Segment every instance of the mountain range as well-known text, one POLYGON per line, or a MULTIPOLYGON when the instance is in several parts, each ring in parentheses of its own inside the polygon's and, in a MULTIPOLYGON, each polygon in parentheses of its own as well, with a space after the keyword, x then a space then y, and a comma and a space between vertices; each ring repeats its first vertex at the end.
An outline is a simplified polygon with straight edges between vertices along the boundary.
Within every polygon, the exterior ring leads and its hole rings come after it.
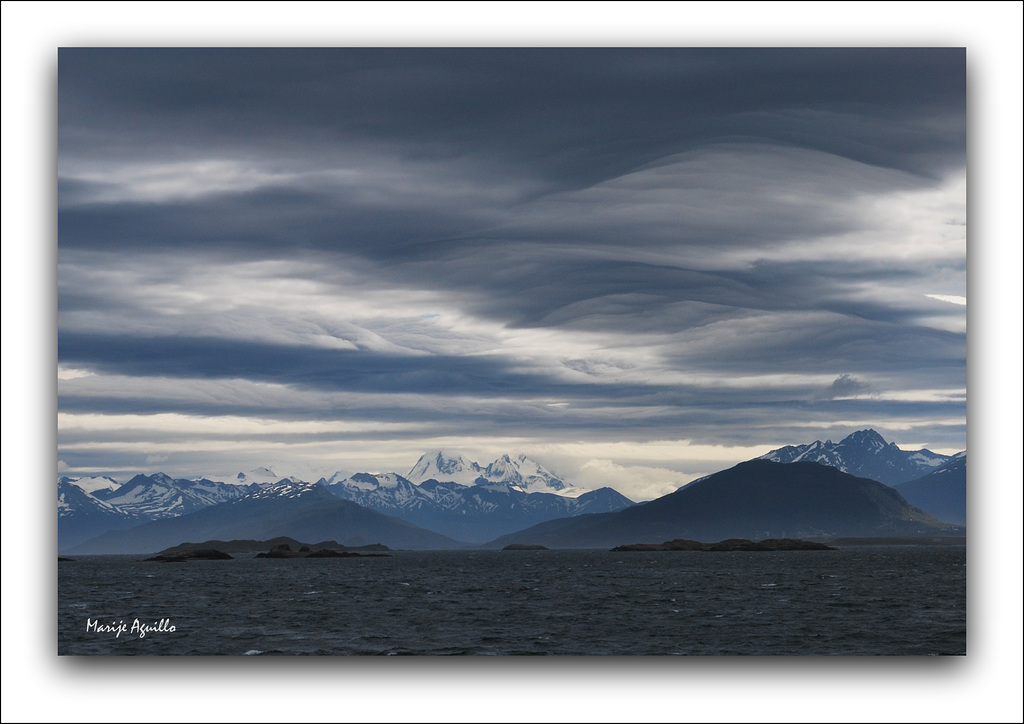
POLYGON ((190 540, 245 538, 265 539, 285 535, 300 539, 334 539, 347 544, 380 543, 393 547, 451 547, 518 542, 554 547, 628 544, 686 538, 711 541, 729 537, 760 538, 783 535, 854 536, 949 534, 949 523, 966 524, 966 452, 950 457, 923 450, 904 452, 872 430, 861 430, 839 441, 786 446, 730 469, 695 481, 658 500, 637 504, 608 487, 589 490, 571 485, 524 455, 504 455, 484 466, 457 453, 437 451, 423 455, 408 473, 338 473, 311 484, 261 468, 219 481, 207 478, 177 479, 162 473, 136 476, 123 485, 110 478, 61 478, 58 482, 58 550, 72 552, 150 552, 190 540), (884 486, 864 470, 896 482, 884 486))
POLYGON ((573 489, 579 496, 573 497, 545 492, 526 492, 521 486, 502 482, 492 482, 481 476, 473 486, 431 478, 417 484, 395 473, 379 474, 361 473, 333 483, 321 478, 320 484, 335 495, 379 512, 393 515, 463 541, 481 543, 500 535, 524 528, 546 520, 595 512, 611 512, 631 506, 633 502, 613 489, 605 487, 594 491, 581 492, 578 488, 573 489))
POLYGON ((710 542, 730 539, 869 537, 943 535, 963 534, 957 526, 946 524, 911 506, 895 489, 873 480, 857 477, 828 466, 809 462, 781 463, 757 458, 695 481, 666 496, 618 512, 549 521, 490 542, 486 547, 499 548, 511 544, 535 544, 555 548, 591 548, 682 539, 710 542))
POLYGON ((889 443, 874 430, 867 429, 854 432, 837 443, 817 440, 808 444, 782 447, 769 452, 759 458, 783 463, 804 462, 809 461, 836 468, 850 474, 872 479, 892 486, 918 478, 934 471, 951 460, 952 456, 934 453, 926 449, 911 451, 903 451, 894 443, 889 443))
POLYGON ((119 487, 99 489, 92 493, 94 497, 138 518, 152 520, 182 515, 214 505, 241 498, 260 489, 260 485, 256 483, 244 484, 231 484, 202 478, 198 480, 174 479, 163 473, 156 473, 150 476, 139 474, 119 487))
MULTIPOLYGON (((570 485, 524 455, 504 455, 484 467, 461 456, 438 451, 421 456, 409 473, 418 483, 396 473, 337 473, 314 484, 336 497, 382 514, 399 518, 444 536, 444 547, 481 542, 550 519, 585 513, 615 511, 635 503, 611 488, 591 490, 570 485)), ((136 476, 122 486, 110 478, 81 479, 93 492, 88 494, 75 480, 63 477, 59 494, 60 503, 58 549, 83 551, 82 544, 108 530, 113 532, 89 550, 112 552, 126 545, 115 541, 141 540, 135 535, 112 533, 162 519, 181 517, 234 500, 261 499, 265 490, 289 483, 311 485, 290 476, 280 476, 265 467, 230 477, 231 483, 206 479, 176 479, 163 473, 136 476)), ((250 537, 267 537, 264 533, 253 531, 250 537)), ((156 535, 156 527, 142 532, 156 535)))
POLYGON ((76 479, 65 477, 58 480, 58 549, 63 550, 110 530, 120 530, 149 521, 179 516, 221 503, 238 499, 259 489, 259 484, 237 485, 207 480, 174 479, 162 472, 151 475, 137 475, 123 485, 109 477, 76 479))
POLYGON ((188 514, 150 521, 126 530, 112 530, 69 549, 70 553, 108 554, 157 552, 182 543, 218 539, 267 539, 283 536, 297 539, 334 540, 346 546, 358 546, 376 543, 399 549, 453 549, 466 545, 393 516, 386 516, 335 496, 317 484, 282 480, 235 500, 201 509, 188 514))
POLYGON ((788 446, 771 451, 759 458, 783 463, 812 462, 832 467, 850 474, 875 480, 896 488, 910 503, 942 521, 965 525, 967 520, 966 505, 966 450, 951 456, 935 453, 925 449, 910 451, 901 450, 895 443, 889 443, 874 430, 864 429, 850 434, 838 443, 815 441, 804 445, 788 446))

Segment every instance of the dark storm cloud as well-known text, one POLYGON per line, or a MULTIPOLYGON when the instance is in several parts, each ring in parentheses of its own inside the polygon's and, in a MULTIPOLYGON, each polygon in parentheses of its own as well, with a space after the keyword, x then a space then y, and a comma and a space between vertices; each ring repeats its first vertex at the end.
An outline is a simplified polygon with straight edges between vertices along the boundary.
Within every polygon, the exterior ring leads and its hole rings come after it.
MULTIPOLYGON (((856 194, 906 190, 909 179, 835 167, 832 157, 933 178, 962 163, 965 149, 963 49, 260 49, 62 49, 60 55, 60 149, 62 168, 186 161, 197 154, 239 155, 289 179, 274 178, 258 188, 152 200, 101 200, 112 187, 110 175, 61 176, 60 247, 281 258, 318 252, 328 274, 337 254, 361 257, 412 287, 473 290, 475 311, 515 325, 602 324, 634 329, 647 327, 662 305, 685 301, 752 309, 829 304, 779 265, 740 277, 728 271, 636 260, 646 251, 752 249, 851 232, 863 222, 838 208, 856 194), (629 294, 647 294, 646 322, 622 311, 629 294), (329 167, 354 168, 359 180, 350 183, 316 175, 329 167), (414 170, 398 181, 380 167, 387 159, 414 170), (500 178, 501 192, 473 194, 500 178), (725 142, 733 151, 707 153, 725 142), (752 161, 743 150, 760 149, 752 161)), ((842 273, 869 276, 878 271, 843 261, 842 273)), ((120 185, 129 192, 141 183, 130 177, 120 185)), ((855 313, 876 314, 865 303, 855 313)))
MULTIPOLYGON (((768 248, 772 242, 850 231, 854 225, 807 214, 766 215, 739 222, 735 211, 726 210, 718 228, 680 228, 667 223, 653 230, 642 209, 633 214, 638 228, 628 229, 626 220, 600 228, 583 217, 575 229, 553 226, 542 240, 540 231, 511 228, 503 234, 472 234, 472 229, 486 225, 487 209, 387 207, 371 210, 325 194, 273 189, 250 193, 221 195, 186 204, 148 203, 93 204, 63 209, 59 215, 62 248, 131 252, 139 255, 167 251, 208 254, 219 257, 244 256, 245 260, 288 258, 308 253, 326 254, 320 278, 330 281, 333 267, 348 265, 347 257, 360 257, 413 287, 475 291, 474 310, 514 325, 604 325, 624 330, 643 330, 659 324, 671 330, 678 320, 664 308, 683 301, 746 310, 820 309, 884 322, 913 312, 868 300, 854 301, 834 299, 830 286, 859 279, 898 284, 920 273, 920 269, 867 260, 762 262, 746 270, 691 269, 679 264, 636 261, 623 257, 669 246, 691 250, 707 248, 709 259, 726 247, 768 248), (659 231, 674 232, 673 240, 659 239, 659 231)), ((62 290, 61 309, 71 308, 73 290, 62 290)), ((529 207, 521 211, 522 224, 531 224, 529 207)))
POLYGON ((471 221, 461 217, 459 210, 376 210, 357 207, 341 208, 343 201, 323 194, 313 194, 290 189, 269 189, 245 194, 227 194, 189 204, 132 203, 84 205, 59 212, 62 247, 104 250, 132 250, 141 253, 163 251, 207 252, 216 255, 244 255, 248 259, 289 257, 307 250, 348 252, 372 257, 383 256, 393 260, 423 252, 416 245, 468 229, 471 221))
MULTIPOLYGON (((58 358, 64 366, 116 375, 203 380, 241 380, 288 385, 297 389, 367 393, 478 396, 482 398, 569 399, 577 410, 601 407, 618 408, 632 406, 646 408, 645 416, 678 419, 687 407, 698 408, 703 415, 709 410, 811 403, 821 400, 820 392, 807 382, 772 388, 739 389, 690 385, 568 383, 541 372, 520 371, 501 358, 433 355, 406 356, 365 351, 335 350, 212 338, 158 337, 60 332, 58 358)), ((840 345, 822 339, 819 354, 801 359, 811 343, 805 339, 797 342, 781 341, 777 349, 778 359, 762 359, 761 365, 773 370, 792 364, 791 372, 822 373, 822 356, 830 358, 829 366, 842 365, 840 345)), ((922 381, 943 382, 948 361, 929 361, 926 351, 918 358, 896 360, 895 370, 906 369, 922 381)), ((225 404, 204 400, 202 407, 217 414, 237 414, 271 407, 267 400, 248 408, 245 401, 225 404)), ((860 391, 865 386, 844 373, 832 385, 827 399, 860 391)), ((151 411, 199 411, 194 401, 153 401, 142 403, 151 411)), ((749 373, 753 368, 724 356, 718 357, 719 366, 749 373)), ((895 367, 881 363, 864 366, 870 371, 888 371, 895 367)), ((374 408, 367 407, 360 413, 375 418, 374 408)), ((131 410, 132 401, 114 402, 110 402, 131 410)), ((892 352, 883 346, 877 353, 880 358, 892 352)), ((358 407, 346 407, 345 414, 359 413, 358 407)), ((867 343, 867 339, 848 342, 852 346, 867 343)), ((855 354, 847 361, 865 363, 855 354)), ((274 412, 286 412, 288 407, 277 407, 274 412)), ((502 419, 516 416, 505 411, 502 419)), ((709 370, 716 360, 707 360, 709 370)))
POLYGON ((682 344, 675 362, 682 366, 738 374, 752 374, 769 370, 797 374, 829 374, 854 366, 862 372, 913 379, 916 385, 928 380, 936 386, 966 384, 966 353, 962 345, 963 334, 924 328, 901 329, 891 325, 863 323, 837 318, 811 321, 780 329, 767 324, 763 332, 754 329, 746 334, 719 340, 712 346, 696 350, 682 344))
POLYGON ((524 386, 510 377, 504 364, 498 361, 461 358, 405 357, 360 351, 314 349, 210 338, 150 337, 80 334, 66 331, 59 334, 58 359, 63 365, 88 367, 109 373, 187 378, 249 379, 259 381, 274 381, 325 389, 351 389, 376 392, 401 392, 431 390, 440 393, 462 390, 473 393, 511 391, 524 386))
POLYGON ((313 147, 340 141, 399 143, 408 155, 482 154, 499 158, 511 168, 526 168, 560 186, 581 187, 621 174, 641 164, 715 140, 741 138, 805 145, 868 163, 931 173, 963 160, 963 128, 954 121, 963 117, 965 70, 963 49, 499 49, 65 49, 59 52, 61 152, 77 153, 79 142, 100 143, 99 151, 127 155, 151 151, 154 140, 169 150, 199 144, 241 146, 268 142, 285 148, 307 137, 313 147), (836 114, 832 124, 785 117, 794 110, 836 114), (916 125, 937 117, 954 126, 926 131, 916 125), (750 114, 782 114, 765 121, 746 118, 750 114), (907 127, 916 129, 908 145, 907 127))
MULTIPOLYGON (((511 361, 495 357, 383 354, 370 351, 323 349, 214 338, 178 337, 151 337, 63 331, 59 335, 58 360, 63 366, 117 375, 174 378, 182 380, 245 380, 288 385, 297 389, 391 394, 414 393, 432 396, 458 395, 515 399, 535 398, 570 399, 577 409, 605 406, 612 407, 639 406, 650 408, 646 414, 658 415, 657 408, 699 405, 705 408, 736 405, 740 399, 746 404, 772 404, 808 394, 809 388, 734 391, 687 385, 568 383, 545 374, 517 370, 511 361)), ((165 403, 150 401, 151 411, 182 411, 180 401, 167 408, 165 403)))
MULTIPOLYGON (((67 370, 58 403, 65 413, 225 415, 412 425, 386 433, 392 439, 421 435, 576 435, 596 440, 687 439, 712 444, 802 439, 804 429, 841 420, 898 421, 902 428, 933 417, 952 430, 965 411, 965 309, 936 299, 966 294, 961 180, 965 163, 965 57, 963 48, 847 49, 112 49, 64 48, 58 56, 59 363, 67 370)), ((362 431, 295 432, 286 442, 358 439, 362 431)))
MULTIPOLYGON (((113 374, 209 379, 243 379, 327 390, 347 390, 363 392, 526 396, 553 395, 585 396, 594 386, 559 383, 533 374, 514 371, 510 362, 493 357, 403 355, 280 345, 214 338, 153 337, 77 333, 63 330, 59 338, 58 361, 68 367, 82 367, 113 374)), ((658 390, 644 387, 616 386, 601 389, 601 396, 609 399, 656 395, 658 390)))

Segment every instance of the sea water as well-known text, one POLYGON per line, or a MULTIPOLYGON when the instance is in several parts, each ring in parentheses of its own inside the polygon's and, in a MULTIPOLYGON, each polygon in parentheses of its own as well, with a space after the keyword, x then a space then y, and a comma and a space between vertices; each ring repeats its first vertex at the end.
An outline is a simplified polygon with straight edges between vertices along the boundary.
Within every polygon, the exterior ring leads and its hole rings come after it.
POLYGON ((382 557, 307 559, 259 559, 247 556, 225 561, 148 562, 141 556, 89 556, 58 564, 57 651, 59 655, 569 655, 573 656, 766 655, 918 656, 966 654, 966 548, 962 546, 862 546, 830 551, 751 552, 469 551, 396 551, 382 557))

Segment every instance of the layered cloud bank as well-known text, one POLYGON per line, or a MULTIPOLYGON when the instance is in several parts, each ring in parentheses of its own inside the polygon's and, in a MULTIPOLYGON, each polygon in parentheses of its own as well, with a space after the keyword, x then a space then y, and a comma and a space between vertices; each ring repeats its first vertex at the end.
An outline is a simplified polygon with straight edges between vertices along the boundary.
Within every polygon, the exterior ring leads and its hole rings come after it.
POLYGON ((665 49, 61 49, 59 59, 58 448, 64 468, 79 475, 167 467, 185 474, 269 464, 302 475, 400 464, 426 449, 455 447, 480 458, 519 449, 588 488, 609 484, 635 500, 659 496, 684 482, 789 442, 872 426, 902 446, 953 452, 966 448, 966 75, 963 49, 665 49))

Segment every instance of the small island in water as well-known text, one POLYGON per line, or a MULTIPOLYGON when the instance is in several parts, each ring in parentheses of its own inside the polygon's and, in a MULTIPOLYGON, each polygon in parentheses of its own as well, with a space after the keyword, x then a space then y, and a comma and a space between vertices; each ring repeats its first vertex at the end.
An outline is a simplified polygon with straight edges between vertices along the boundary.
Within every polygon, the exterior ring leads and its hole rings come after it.
POLYGON ((235 558, 230 553, 240 554, 244 557, 267 558, 342 558, 383 556, 391 549, 381 544, 373 544, 361 546, 344 546, 332 540, 314 544, 306 544, 287 537, 279 537, 268 540, 239 540, 227 541, 213 540, 200 543, 185 543, 168 548, 145 561, 182 562, 196 560, 227 560, 235 558))
POLYGON ((822 543, 798 539, 785 538, 754 541, 739 538, 720 541, 716 543, 705 543, 698 541, 679 539, 656 544, 652 543, 639 543, 618 546, 612 549, 613 552, 634 551, 697 551, 720 552, 749 551, 781 551, 804 550, 838 550, 833 547, 822 543))
POLYGON ((340 550, 329 548, 321 548, 314 550, 308 545, 302 545, 296 550, 292 550, 289 544, 282 543, 272 547, 268 552, 260 552, 254 558, 338 558, 383 556, 383 553, 362 553, 349 550, 340 550))
POLYGON ((185 562, 195 560, 231 560, 234 558, 227 553, 213 548, 197 548, 193 549, 176 551, 167 550, 160 553, 155 556, 145 559, 146 561, 169 562, 185 562))

